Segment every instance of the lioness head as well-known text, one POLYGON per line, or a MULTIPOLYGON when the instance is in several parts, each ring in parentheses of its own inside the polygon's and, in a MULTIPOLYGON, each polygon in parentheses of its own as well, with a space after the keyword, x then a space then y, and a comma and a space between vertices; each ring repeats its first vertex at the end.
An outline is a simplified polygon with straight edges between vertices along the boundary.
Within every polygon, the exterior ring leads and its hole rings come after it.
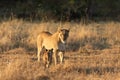
POLYGON ((59 37, 61 42, 64 43, 65 43, 69 35, 69 30, 65 29, 60 29, 58 30, 59 34, 59 37))
POLYGON ((52 60, 53 49, 47 50, 49 49, 45 49, 43 53, 43 59, 45 66, 45 67, 49 67, 49 64, 51 64, 52 60))

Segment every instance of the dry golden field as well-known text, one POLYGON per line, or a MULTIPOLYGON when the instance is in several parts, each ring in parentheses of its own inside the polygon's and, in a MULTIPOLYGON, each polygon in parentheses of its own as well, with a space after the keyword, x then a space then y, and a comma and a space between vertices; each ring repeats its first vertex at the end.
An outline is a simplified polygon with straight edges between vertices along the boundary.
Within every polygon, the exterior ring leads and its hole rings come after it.
POLYGON ((0 24, 0 80, 120 80, 120 22, 108 21, 110 22, 93 22, 89 24, 85 25, 80 23, 69 22, 65 22, 60 24, 59 22, 51 22, 53 21, 47 22, 29 22, 15 19, 11 21, 1 21, 0 24), (44 30, 49 31, 53 33, 56 31, 59 26, 61 26, 64 28, 70 28, 70 33, 69 37, 67 41, 67 46, 66 44, 67 49, 64 57, 64 62, 63 64, 59 64, 59 62, 56 66, 52 63, 49 68, 44 69, 43 63, 38 63, 37 60, 37 56, 36 51, 37 53, 36 44, 36 38, 39 33, 44 30))

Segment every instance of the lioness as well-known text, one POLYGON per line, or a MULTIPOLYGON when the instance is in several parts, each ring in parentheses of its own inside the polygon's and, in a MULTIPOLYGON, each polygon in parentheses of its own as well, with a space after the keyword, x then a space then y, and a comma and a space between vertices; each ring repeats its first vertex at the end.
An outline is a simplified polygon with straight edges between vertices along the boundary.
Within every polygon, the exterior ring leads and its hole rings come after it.
POLYGON ((44 46, 44 49, 42 53, 42 58, 46 69, 46 66, 48 68, 52 61, 52 59, 53 49, 48 50, 47 48, 46 50, 44 46))
POLYGON ((39 34, 37 38, 37 47, 38 51, 37 55, 38 57, 38 61, 40 61, 40 56, 43 45, 46 49, 53 49, 53 56, 55 64, 56 66, 57 62, 57 56, 60 51, 60 53, 59 58, 60 56, 60 61, 62 64, 63 60, 63 54, 65 51, 65 44, 67 39, 69 35, 69 30, 65 29, 58 29, 56 33, 52 34, 50 32, 46 32, 44 31, 39 34))

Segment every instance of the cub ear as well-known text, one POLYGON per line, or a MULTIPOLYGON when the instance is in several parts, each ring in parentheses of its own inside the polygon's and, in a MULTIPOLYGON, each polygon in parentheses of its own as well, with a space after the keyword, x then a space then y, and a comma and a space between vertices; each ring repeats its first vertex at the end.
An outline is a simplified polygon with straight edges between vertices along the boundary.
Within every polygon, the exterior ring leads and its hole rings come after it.
POLYGON ((46 48, 45 51, 48 51, 46 48))
POLYGON ((53 48, 50 50, 53 51, 53 48))
POLYGON ((47 49, 43 46, 42 50, 45 52, 46 50, 47 49))

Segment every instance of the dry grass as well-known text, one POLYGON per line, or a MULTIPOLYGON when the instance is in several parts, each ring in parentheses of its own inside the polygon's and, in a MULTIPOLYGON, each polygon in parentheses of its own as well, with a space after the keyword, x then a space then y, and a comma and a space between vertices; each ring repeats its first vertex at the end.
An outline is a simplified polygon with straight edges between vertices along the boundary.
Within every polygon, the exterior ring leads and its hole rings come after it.
POLYGON ((92 54, 91 52, 91 55, 84 55, 83 53, 75 52, 67 52, 65 55, 65 59, 64 64, 60 65, 61 64, 57 64, 55 67, 53 64, 48 69, 44 69, 44 65, 37 62, 36 54, 32 53, 28 53, 24 52, 24 49, 21 49, 20 47, 20 49, 13 51, 3 54, 0 55, 0 80, 37 80, 62 80, 83 80, 119 80, 120 76, 120 51, 115 53, 110 50, 104 50, 95 52, 100 54, 92 54), (19 53, 16 53, 16 51, 19 51, 19 53))
MULTIPOLYGON (((117 46, 118 47, 119 47, 120 41, 120 32, 119 34, 120 28, 120 23, 116 22, 107 22, 105 23, 92 23, 87 25, 83 25, 79 23, 62 23, 61 27, 62 26, 64 28, 71 28, 70 35, 69 40, 68 38, 69 45, 68 50, 70 47, 70 50, 79 50, 80 47, 88 47, 94 49, 103 49, 117 46)), ((20 20, 14 19, 16 20, 9 21, 5 21, 0 23, 0 51, 4 52, 5 51, 16 48, 22 47, 29 50, 35 50, 36 48, 36 38, 39 33, 44 30, 49 31, 53 33, 57 30, 58 27, 60 27, 60 23, 50 22, 32 23, 26 22, 22 20, 20 20)))
POLYGON ((61 25, 64 28, 71 28, 67 46, 67 51, 65 54, 65 59, 64 64, 57 64, 55 67, 53 63, 48 69, 44 69, 44 67, 42 63, 41 64, 37 62, 36 49, 36 38, 39 33, 44 30, 47 30, 53 33, 55 32, 60 25, 59 23, 51 22, 31 23, 20 20, 14 19, 16 20, 8 21, 4 21, 0 23, 0 80, 120 80, 120 31, 120 22, 93 23, 86 25, 84 25, 80 23, 68 23, 66 22, 61 25))

